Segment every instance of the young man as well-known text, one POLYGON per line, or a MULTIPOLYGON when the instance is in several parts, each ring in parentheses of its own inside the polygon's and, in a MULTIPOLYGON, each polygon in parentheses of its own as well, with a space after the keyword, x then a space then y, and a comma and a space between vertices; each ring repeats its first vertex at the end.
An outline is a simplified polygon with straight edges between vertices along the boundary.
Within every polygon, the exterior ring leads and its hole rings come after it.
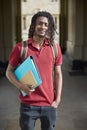
POLYGON ((22 90, 28 95, 24 96, 20 93, 20 95, 19 97, 21 102, 20 105, 20 124, 21 130, 34 130, 35 122, 38 119, 40 119, 41 123, 41 129, 44 130, 53 130, 54 128, 57 116, 57 108, 59 105, 61 99, 62 83, 62 74, 61 70, 62 58, 61 50, 60 49, 59 44, 57 44, 57 52, 58 52, 55 58, 54 58, 51 45, 52 46, 54 43, 54 37, 56 29, 55 26, 52 15, 50 13, 43 11, 36 13, 32 18, 32 19, 29 31, 29 38, 27 42, 28 46, 27 57, 31 54, 34 58, 36 63, 42 80, 42 84, 34 90, 32 92, 31 85, 29 86, 25 85, 18 81, 17 80, 13 73, 14 69, 22 62, 20 56, 22 44, 20 43, 17 44, 12 50, 11 55, 10 53, 9 63, 7 68, 6 75, 10 82, 14 84, 19 90, 22 90), (53 84, 53 74, 52 76, 53 71, 54 70, 54 86, 53 84), (55 86, 55 91, 54 93, 54 88, 55 86))

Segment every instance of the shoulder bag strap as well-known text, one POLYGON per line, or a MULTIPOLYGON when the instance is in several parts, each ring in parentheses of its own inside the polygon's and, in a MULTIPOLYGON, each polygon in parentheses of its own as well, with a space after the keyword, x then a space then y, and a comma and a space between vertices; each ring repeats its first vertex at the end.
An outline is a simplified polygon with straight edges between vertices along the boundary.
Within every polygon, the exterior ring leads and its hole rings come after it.
POLYGON ((23 41, 22 44, 21 53, 21 57, 20 55, 22 62, 26 59, 26 57, 28 49, 28 45, 27 41, 23 41))
POLYGON ((51 47, 53 55, 54 63, 55 61, 56 56, 57 58, 58 52, 57 44, 53 43, 55 44, 51 45, 51 47))

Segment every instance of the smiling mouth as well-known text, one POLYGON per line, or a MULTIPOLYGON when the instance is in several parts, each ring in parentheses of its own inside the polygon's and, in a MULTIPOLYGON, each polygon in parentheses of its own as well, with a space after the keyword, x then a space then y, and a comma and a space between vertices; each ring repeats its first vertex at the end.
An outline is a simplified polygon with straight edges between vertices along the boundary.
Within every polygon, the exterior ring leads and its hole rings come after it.
POLYGON ((39 31, 39 32, 44 34, 45 33, 47 32, 45 31, 39 31))

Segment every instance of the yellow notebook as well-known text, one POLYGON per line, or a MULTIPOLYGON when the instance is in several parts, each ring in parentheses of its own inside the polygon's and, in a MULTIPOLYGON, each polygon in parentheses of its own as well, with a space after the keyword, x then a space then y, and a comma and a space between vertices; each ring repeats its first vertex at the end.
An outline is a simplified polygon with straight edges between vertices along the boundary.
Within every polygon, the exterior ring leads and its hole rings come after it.
POLYGON ((24 84, 28 85, 32 85, 32 87, 36 86, 37 84, 37 83, 32 72, 30 71, 29 71, 24 75, 23 76, 20 80, 20 82, 22 82, 24 84))

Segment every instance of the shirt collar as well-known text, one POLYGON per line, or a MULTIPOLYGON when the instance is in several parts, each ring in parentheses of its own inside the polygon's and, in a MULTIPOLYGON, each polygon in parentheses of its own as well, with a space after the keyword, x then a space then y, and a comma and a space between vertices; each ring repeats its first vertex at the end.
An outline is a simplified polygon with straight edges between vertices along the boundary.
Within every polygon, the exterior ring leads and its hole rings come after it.
MULTIPOLYGON (((33 45, 34 43, 33 38, 29 38, 28 40, 28 44, 29 44, 33 45)), ((43 46, 47 45, 48 47, 49 43, 49 40, 45 38, 44 41, 43 46)))

